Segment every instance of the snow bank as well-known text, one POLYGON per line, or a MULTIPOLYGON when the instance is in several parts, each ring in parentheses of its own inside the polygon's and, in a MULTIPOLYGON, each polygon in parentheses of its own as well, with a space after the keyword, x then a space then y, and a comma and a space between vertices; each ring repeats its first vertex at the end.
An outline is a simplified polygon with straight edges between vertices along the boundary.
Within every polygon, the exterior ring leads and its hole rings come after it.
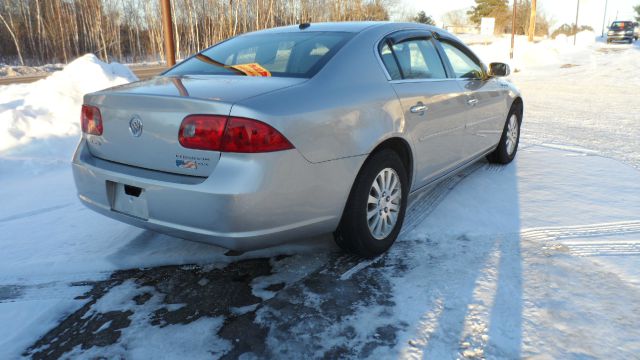
POLYGON ((60 137, 77 136, 80 132, 79 120, 83 94, 137 80, 134 74, 126 67, 117 63, 106 64, 92 54, 87 54, 73 61, 62 70, 54 73, 45 79, 29 84, 0 86, 0 154, 19 145, 27 144, 35 139, 43 139, 51 137, 60 137))
MULTIPOLYGON (((471 47, 480 58, 487 63, 494 62, 503 62, 508 63, 515 72, 524 70, 549 66, 557 66, 566 63, 568 57, 574 57, 588 50, 588 48, 596 43, 596 34, 590 31, 584 31, 577 34, 576 45, 573 45, 574 38, 560 35, 554 39, 547 39, 537 42, 528 42, 527 37, 518 35, 515 39, 514 54, 513 60, 509 58, 511 44, 511 40, 510 36, 495 37, 489 45, 472 45, 471 47)), ((469 42, 469 40, 466 36, 462 36, 462 41, 469 42)))
POLYGON ((41 75, 51 73, 60 70, 64 68, 64 64, 50 64, 39 66, 14 66, 0 63, 0 77, 13 77, 18 76, 41 75))
MULTIPOLYGON (((588 46, 592 45, 596 43, 597 35, 592 31, 582 31, 577 34, 576 39, 576 46, 582 46, 580 47, 588 46)), ((565 46, 569 45, 573 46, 574 36, 567 36, 563 34, 556 36, 554 42, 559 46, 565 46)))

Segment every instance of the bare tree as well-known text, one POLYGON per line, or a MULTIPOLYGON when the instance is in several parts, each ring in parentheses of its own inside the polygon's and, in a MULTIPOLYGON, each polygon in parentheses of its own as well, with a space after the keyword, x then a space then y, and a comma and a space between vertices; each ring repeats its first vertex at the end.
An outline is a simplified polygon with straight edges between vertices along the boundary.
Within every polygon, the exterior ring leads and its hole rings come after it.
MULTIPOLYGON (((32 65, 62 61, 67 62, 89 51, 106 60, 131 61, 163 60, 163 37, 158 0, 0 0, 0 27, 10 30, 0 32, 0 61, 26 63, 32 65)), ((200 50, 222 40, 241 33, 272 27, 308 22, 362 20, 388 20, 390 8, 398 4, 397 0, 173 0, 172 4, 176 53, 179 58, 200 50)))
POLYGON ((20 46, 20 44, 15 34, 14 30, 15 26, 13 25, 13 21, 10 20, 11 26, 5 19, 0 12, 0 19, 6 27, 10 35, 13 40, 19 59, 21 65, 24 65, 24 61, 22 56, 22 52, 20 46))
POLYGON ((460 9, 456 10, 453 10, 445 13, 442 19, 445 25, 446 26, 461 27, 465 26, 469 23, 466 9, 460 9))

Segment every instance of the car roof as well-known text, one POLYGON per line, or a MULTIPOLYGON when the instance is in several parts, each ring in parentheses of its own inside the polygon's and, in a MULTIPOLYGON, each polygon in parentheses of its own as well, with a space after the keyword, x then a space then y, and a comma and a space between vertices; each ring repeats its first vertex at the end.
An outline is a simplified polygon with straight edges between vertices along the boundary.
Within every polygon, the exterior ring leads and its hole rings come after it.
POLYGON ((305 31, 310 32, 312 31, 345 32, 359 33, 367 29, 384 27, 392 30, 396 29, 400 30, 408 27, 415 28, 424 28, 425 30, 429 30, 443 32, 443 30, 432 26, 415 23, 408 23, 384 21, 353 21, 349 22, 328 22, 308 23, 308 26, 301 29, 299 25, 294 25, 278 27, 256 31, 248 34, 261 34, 272 33, 295 32, 305 31))
MULTIPOLYGON (((349 32, 360 32, 365 29, 370 27, 387 23, 388 22, 368 21, 362 21, 358 22, 331 22, 309 23, 308 27, 304 28, 304 31, 326 31, 349 32)), ((301 30, 299 25, 291 25, 287 26, 277 27, 253 32, 256 33, 296 32, 301 30)))

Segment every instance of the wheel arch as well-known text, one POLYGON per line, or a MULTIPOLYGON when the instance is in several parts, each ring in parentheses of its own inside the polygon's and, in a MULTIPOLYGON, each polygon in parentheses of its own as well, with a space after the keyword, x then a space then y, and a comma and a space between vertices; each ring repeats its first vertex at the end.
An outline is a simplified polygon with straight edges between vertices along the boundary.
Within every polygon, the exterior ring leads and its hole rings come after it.
POLYGON ((410 190, 413 182, 414 168, 414 164, 413 153, 411 147, 409 143, 406 139, 399 137, 392 137, 387 139, 386 139, 377 145, 369 154, 368 158, 374 154, 385 149, 389 149, 397 153, 401 159, 403 163, 403 165, 407 171, 407 177, 409 181, 408 189, 410 190))
POLYGON ((523 121, 524 105, 522 97, 518 96, 513 100, 513 101, 510 108, 510 112, 512 109, 518 112, 520 116, 520 122, 522 122, 523 121))

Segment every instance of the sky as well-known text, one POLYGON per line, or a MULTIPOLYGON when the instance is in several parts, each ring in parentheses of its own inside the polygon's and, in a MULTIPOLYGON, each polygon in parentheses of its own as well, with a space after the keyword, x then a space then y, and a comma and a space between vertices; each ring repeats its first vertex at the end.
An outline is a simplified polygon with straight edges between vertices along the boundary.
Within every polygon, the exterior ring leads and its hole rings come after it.
MULTIPOLYGON (((440 25, 442 15, 447 12, 453 10, 468 8, 475 4, 475 0, 401 0, 402 4, 417 11, 423 10, 426 14, 432 16, 440 25)), ((576 14, 577 0, 538 0, 538 9, 542 9, 548 16, 552 17, 555 21, 554 28, 566 23, 574 23, 576 14)), ((605 0, 580 0, 580 11, 578 23, 581 25, 590 25, 597 31, 601 30, 604 16, 605 0)), ((633 20, 634 16, 633 5, 640 5, 640 0, 608 0, 607 13, 607 24, 616 19, 615 18, 618 11, 618 20, 633 20)), ((513 0, 508 1, 512 4, 513 0)))

